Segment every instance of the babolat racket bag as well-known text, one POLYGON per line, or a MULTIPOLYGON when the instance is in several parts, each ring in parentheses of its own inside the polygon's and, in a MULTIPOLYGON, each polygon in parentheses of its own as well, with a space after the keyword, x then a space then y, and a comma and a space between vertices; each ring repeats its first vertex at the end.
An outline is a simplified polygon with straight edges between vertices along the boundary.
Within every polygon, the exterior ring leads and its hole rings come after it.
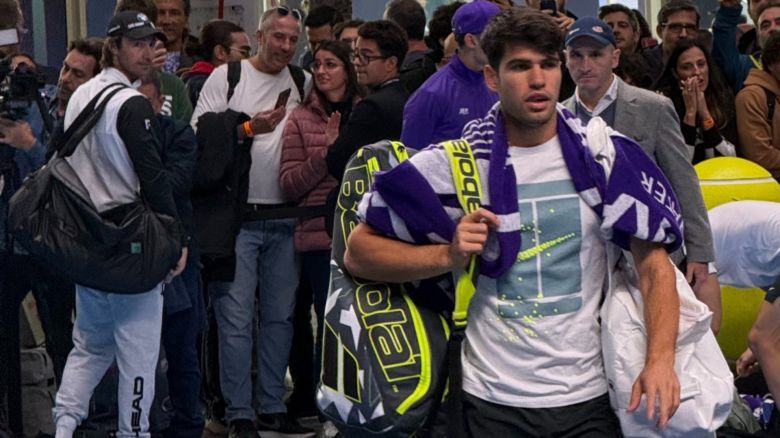
POLYGON ((392 169, 415 152, 397 142, 383 141, 360 149, 352 158, 347 166, 338 198, 334 222, 330 288, 325 310, 322 347, 322 370, 317 399, 319 409, 347 437, 373 436, 394 437, 407 437, 419 431, 439 405, 446 387, 449 321, 443 316, 452 311, 454 286, 451 275, 409 284, 377 283, 354 278, 343 268, 343 258, 349 233, 358 224, 357 209, 363 196, 371 187, 375 172, 392 169))

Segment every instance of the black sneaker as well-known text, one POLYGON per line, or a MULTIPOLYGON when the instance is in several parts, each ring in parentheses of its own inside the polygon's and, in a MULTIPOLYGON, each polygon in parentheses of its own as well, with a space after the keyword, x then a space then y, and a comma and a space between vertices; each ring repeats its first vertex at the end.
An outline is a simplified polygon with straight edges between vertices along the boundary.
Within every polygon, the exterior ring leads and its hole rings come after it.
POLYGON ((251 420, 247 419, 239 419, 229 422, 229 428, 228 438, 257 438, 258 434, 257 430, 254 424, 251 420))
POLYGON ((285 413, 276 413, 272 414, 257 414, 257 428, 263 438, 275 436, 298 437, 312 437, 316 434, 315 430, 302 426, 293 419, 292 419, 285 413))

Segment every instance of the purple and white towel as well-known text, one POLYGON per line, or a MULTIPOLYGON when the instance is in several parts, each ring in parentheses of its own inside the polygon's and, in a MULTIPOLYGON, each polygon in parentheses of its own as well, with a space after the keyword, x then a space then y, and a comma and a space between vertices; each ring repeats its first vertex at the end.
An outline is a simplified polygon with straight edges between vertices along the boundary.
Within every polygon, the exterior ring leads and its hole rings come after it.
MULTIPOLYGON (((603 219, 601 228, 604 238, 629 251, 631 237, 664 244, 670 253, 683 243, 683 226, 679 203, 669 182, 657 166, 633 140, 607 128, 603 142, 611 141, 614 148, 586 145, 587 130, 578 119, 559 103, 557 110, 557 132, 565 161, 575 187, 584 201, 603 219), (614 150, 609 177, 603 165, 594 156, 592 150, 614 150)), ((442 243, 451 241, 458 221, 464 214, 458 202, 447 152, 439 145, 433 145, 391 170, 377 175, 371 192, 365 195, 359 207, 359 218, 384 234, 412 243, 442 243)), ((463 136, 471 145, 477 162, 483 189, 482 205, 500 217, 500 228, 490 235, 480 261, 481 274, 496 279, 514 264, 521 245, 520 221, 515 173, 508 160, 509 156, 504 120, 499 103, 494 106, 484 118, 474 120, 465 126, 463 136)), ((534 167, 540 163, 527 163, 534 167)))

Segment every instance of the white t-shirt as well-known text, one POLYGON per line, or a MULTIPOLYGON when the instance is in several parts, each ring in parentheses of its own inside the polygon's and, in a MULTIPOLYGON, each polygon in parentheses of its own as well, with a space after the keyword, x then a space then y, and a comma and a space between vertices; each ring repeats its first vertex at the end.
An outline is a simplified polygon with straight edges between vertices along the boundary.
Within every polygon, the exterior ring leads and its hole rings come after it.
POLYGON ((566 406, 592 399, 608 392, 601 356, 600 329, 597 317, 606 271, 605 244, 599 230, 600 218, 578 195, 565 164, 559 141, 556 137, 546 143, 532 148, 510 147, 510 157, 517 179, 519 210, 522 223, 522 247, 515 265, 498 280, 480 276, 477 291, 469 307, 467 334, 463 352, 464 390, 477 397, 503 405, 530 408, 542 408, 566 406))
MULTIPOLYGON (((272 75, 259 71, 247 60, 242 60, 240 80, 236 85, 230 102, 226 101, 228 88, 226 64, 216 68, 205 82, 191 120, 192 128, 196 129, 197 120, 203 114, 209 112, 222 112, 230 109, 247 114, 251 117, 261 111, 272 110, 277 100, 279 93, 288 88, 292 90, 286 106, 287 111, 285 117, 271 133, 255 135, 251 151, 252 161, 249 180, 248 203, 265 204, 277 204, 287 202, 279 185, 279 175, 283 132, 287 119, 292 112, 304 99, 299 94, 288 68, 284 68, 279 74, 272 75)), ((306 78, 304 90, 307 95, 312 86, 310 74, 305 73, 306 78)))
POLYGON ((709 211, 709 217, 713 240, 719 283, 739 287, 771 287, 780 275, 780 203, 761 201, 737 201, 720 205, 709 211))

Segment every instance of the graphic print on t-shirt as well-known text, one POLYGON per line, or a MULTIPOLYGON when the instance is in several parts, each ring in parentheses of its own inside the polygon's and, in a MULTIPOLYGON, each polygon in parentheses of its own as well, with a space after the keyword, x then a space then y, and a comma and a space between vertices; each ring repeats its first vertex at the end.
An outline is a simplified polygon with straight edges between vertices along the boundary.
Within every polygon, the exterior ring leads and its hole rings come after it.
MULTIPOLYGON (((538 183, 517 185, 521 221, 522 246, 514 265, 497 283, 498 302, 497 314, 503 319, 521 319, 530 326, 539 318, 576 312, 582 307, 580 254, 582 241, 582 232, 580 214, 580 199, 570 179, 538 183)), ((527 334, 534 335, 533 331, 526 330, 527 334)))

